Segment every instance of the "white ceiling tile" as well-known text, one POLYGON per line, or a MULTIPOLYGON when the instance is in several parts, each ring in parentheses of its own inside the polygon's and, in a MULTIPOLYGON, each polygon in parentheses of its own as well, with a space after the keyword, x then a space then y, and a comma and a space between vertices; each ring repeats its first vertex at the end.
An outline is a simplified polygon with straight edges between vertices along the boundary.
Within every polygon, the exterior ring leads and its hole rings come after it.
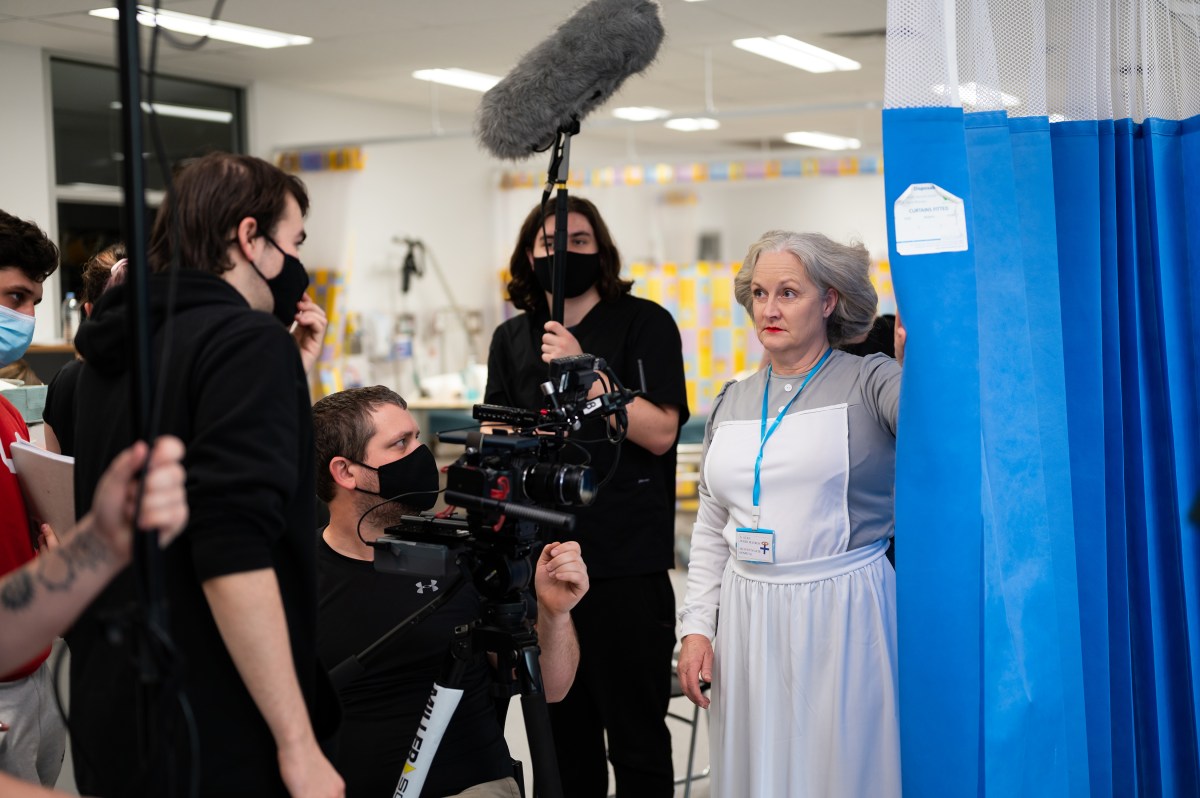
MULTIPOLYGON (((313 45, 264 51, 213 42, 195 53, 162 48, 159 64, 164 73, 247 85, 260 81, 410 107, 423 113, 430 111, 434 90, 441 114, 467 119, 479 102, 478 93, 427 84, 410 77, 414 69, 450 65, 503 76, 528 49, 546 39, 581 3, 576 0, 231 0, 221 14, 226 20, 313 36, 313 45)), ((597 135, 629 138, 630 126, 608 128, 609 109, 618 105, 652 105, 689 112, 701 111, 706 104, 705 54, 712 66, 712 97, 718 112, 786 107, 808 109, 835 103, 879 101, 883 92, 884 41, 881 37, 840 37, 835 34, 883 28, 886 20, 886 0, 708 0, 696 3, 662 0, 667 37, 658 59, 644 74, 628 79, 620 92, 591 119, 597 135), (735 37, 783 33, 801 38, 861 61, 862 71, 814 76, 737 49, 730 44, 735 37)), ((0 0, 0 39, 113 63, 113 24, 87 15, 87 10, 105 5, 109 0, 0 0)), ((797 128, 776 113, 753 119, 723 119, 721 130, 683 137, 687 140, 711 142, 713 147, 742 138, 777 138, 797 128)), ((214 0, 167 0, 164 7, 207 16, 214 0)), ((649 142, 676 142, 681 135, 658 127, 638 126, 634 135, 649 142)), ((879 142, 878 121, 867 125, 863 141, 879 142)))

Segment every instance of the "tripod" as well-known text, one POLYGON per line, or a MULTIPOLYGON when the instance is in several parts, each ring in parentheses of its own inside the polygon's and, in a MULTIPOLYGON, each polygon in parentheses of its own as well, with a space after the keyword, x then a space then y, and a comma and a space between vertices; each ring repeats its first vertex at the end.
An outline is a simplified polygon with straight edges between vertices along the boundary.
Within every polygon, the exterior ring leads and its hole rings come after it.
POLYGON ((574 527, 573 515, 448 489, 445 499, 467 509, 474 535, 472 544, 455 558, 462 575, 455 588, 473 579, 484 599, 481 619, 456 628, 441 676, 436 680, 394 796, 418 798, 436 751, 463 693, 460 684, 471 662, 489 650, 497 654, 495 702, 498 721, 503 729, 510 698, 519 691, 533 765, 536 793, 543 798, 561 798, 562 792, 541 673, 536 631, 536 606, 528 589, 533 581, 538 522, 568 530, 574 527), (503 532, 484 533, 485 521, 504 516, 503 532), (469 553, 472 568, 464 560, 469 553))
POLYGON ((442 673, 434 684, 395 793, 396 798, 408 796, 418 798, 442 738, 463 694, 461 683, 471 664, 487 652, 496 652, 498 660, 495 675, 497 720, 503 728, 511 696, 519 692, 532 759, 537 793, 544 798, 561 798, 562 793, 540 669, 537 637, 524 597, 518 594, 498 603, 485 600, 482 618, 455 629, 442 673))
POLYGON ((419 797, 440 743, 463 695, 462 683, 472 664, 489 651, 497 654, 495 701, 497 721, 503 729, 510 697, 520 691, 538 793, 547 798, 562 796, 538 657, 540 652, 535 628, 536 606, 530 593, 538 538, 536 522, 569 530, 573 525, 573 515, 448 491, 446 499, 469 509, 469 524, 460 518, 409 516, 374 542, 376 570, 411 576, 442 576, 457 570, 460 576, 436 598, 414 612, 357 655, 348 658, 329 671, 334 687, 340 692, 370 669, 399 637, 447 603, 466 585, 474 584, 483 600, 480 618, 454 629, 442 672, 434 682, 394 795, 419 797), (501 530, 484 526, 481 513, 500 512, 506 517, 501 530))

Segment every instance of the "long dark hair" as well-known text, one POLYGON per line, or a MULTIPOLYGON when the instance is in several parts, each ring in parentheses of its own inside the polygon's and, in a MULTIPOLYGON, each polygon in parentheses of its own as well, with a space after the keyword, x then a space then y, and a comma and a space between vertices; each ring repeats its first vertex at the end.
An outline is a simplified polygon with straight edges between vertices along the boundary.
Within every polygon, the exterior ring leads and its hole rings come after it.
MULTIPOLYGON (((553 216, 555 209, 551 202, 544 207, 535 205, 522 224, 509 264, 511 278, 506 288, 514 307, 529 312, 547 309, 545 293, 534 276, 529 256, 546 219, 553 216)), ((620 279, 621 264, 620 256, 607 226, 593 203, 572 194, 568 199, 568 213, 579 213, 591 224, 602 266, 597 288, 602 300, 613 299, 630 292, 633 282, 620 279)))

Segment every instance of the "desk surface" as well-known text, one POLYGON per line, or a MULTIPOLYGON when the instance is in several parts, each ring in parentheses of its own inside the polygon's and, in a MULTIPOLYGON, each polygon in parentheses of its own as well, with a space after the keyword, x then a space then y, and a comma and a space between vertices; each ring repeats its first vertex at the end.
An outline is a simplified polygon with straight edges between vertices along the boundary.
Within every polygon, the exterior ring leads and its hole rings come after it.
POLYGON ((470 410, 477 402, 469 401, 462 399, 441 399, 420 398, 407 401, 409 408, 413 410, 470 410))
POLYGON ((43 383, 49 383, 61 367, 75 358, 76 351, 73 345, 63 344, 34 344, 29 347, 24 356, 25 361, 43 383))

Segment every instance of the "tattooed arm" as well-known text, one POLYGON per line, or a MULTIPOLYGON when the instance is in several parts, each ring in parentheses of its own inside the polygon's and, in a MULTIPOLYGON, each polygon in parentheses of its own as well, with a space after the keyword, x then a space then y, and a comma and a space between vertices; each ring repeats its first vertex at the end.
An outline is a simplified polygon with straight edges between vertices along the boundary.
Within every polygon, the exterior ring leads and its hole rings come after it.
POLYGON ((73 794, 54 790, 26 782, 4 773, 0 773, 0 793, 7 798, 68 798, 73 794))
MULTIPOLYGON (((6 672, 29 660, 61 633, 117 573, 125 567, 131 557, 132 525, 139 484, 138 472, 147 456, 146 444, 138 442, 117 456, 97 484, 92 510, 61 538, 61 543, 0 580, 0 673, 6 672)), ((182 443, 174 437, 160 437, 150 458, 141 505, 141 523, 144 528, 160 530, 160 544, 165 545, 183 529, 187 518, 182 443)))

